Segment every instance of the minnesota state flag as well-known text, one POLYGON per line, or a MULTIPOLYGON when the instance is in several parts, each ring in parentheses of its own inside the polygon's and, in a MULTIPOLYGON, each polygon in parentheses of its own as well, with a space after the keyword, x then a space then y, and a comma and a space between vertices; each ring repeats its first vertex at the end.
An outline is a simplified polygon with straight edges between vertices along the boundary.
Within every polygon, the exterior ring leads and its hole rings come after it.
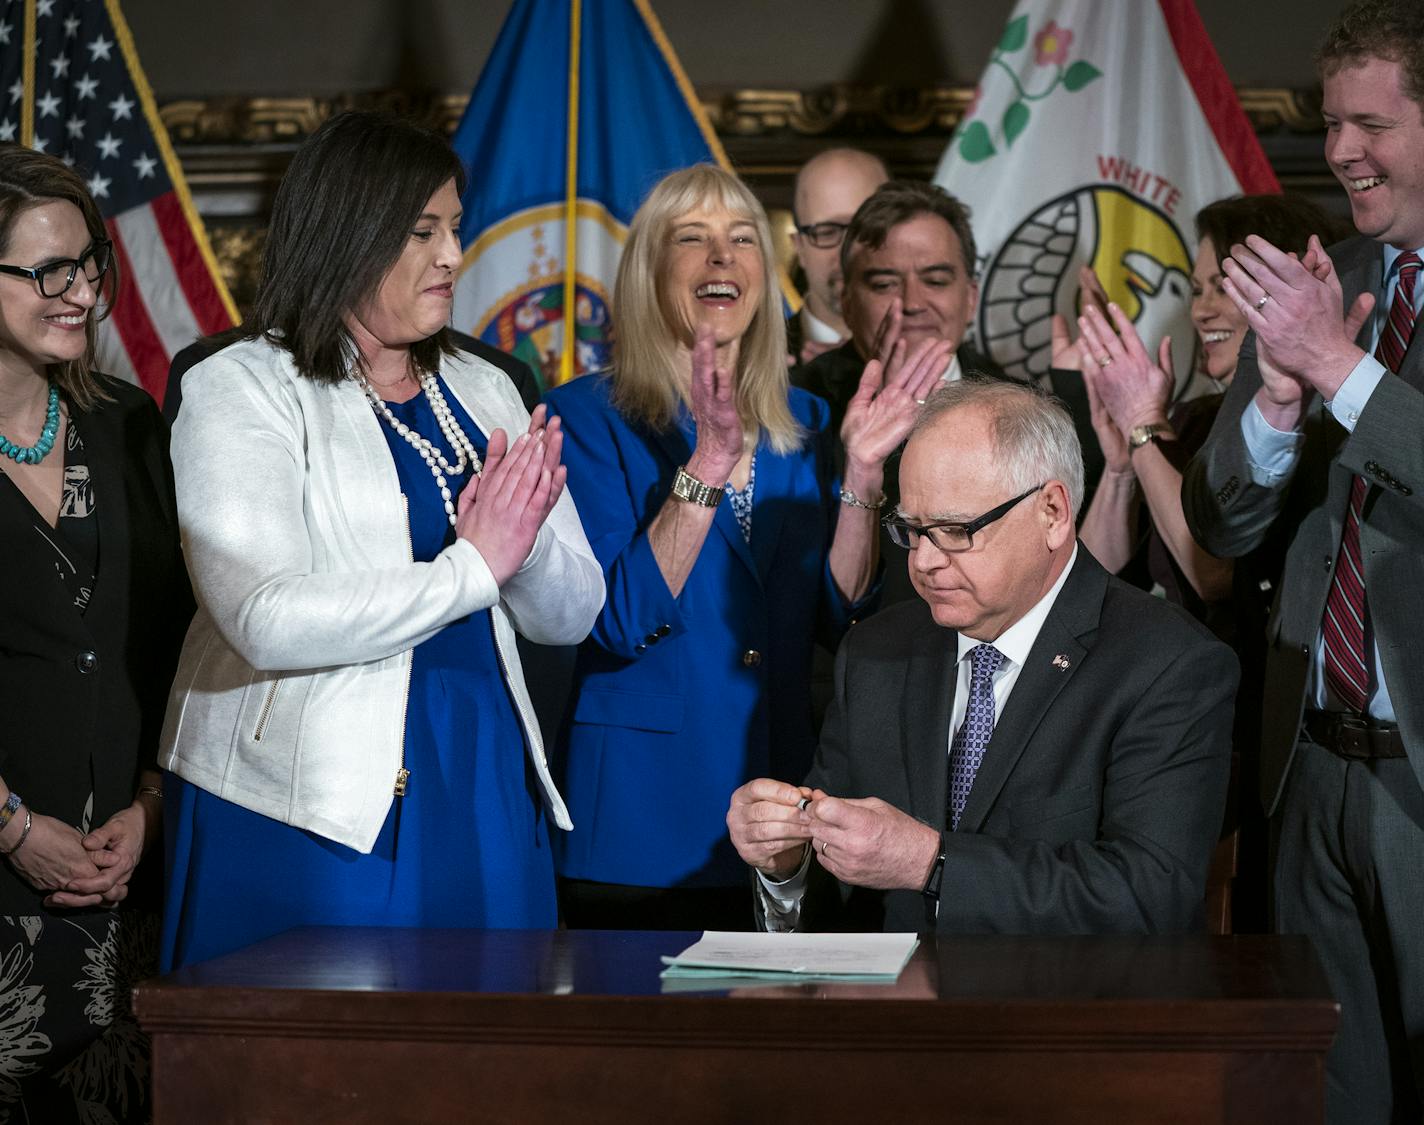
POLYGON ((666 173, 700 161, 728 162, 646 0, 515 0, 452 142, 472 174, 463 203, 464 268, 455 295, 453 325, 527 361, 548 386, 608 365, 610 357, 610 298, 626 228, 644 195, 666 173))
POLYGON ((1080 265, 1093 264, 1109 296, 1129 314, 1149 349, 1170 332, 1180 393, 1189 393, 1195 337, 1189 319, 1190 276, 1195 252, 1194 215, 1205 204, 1232 194, 1278 192, 1278 185, 1191 0, 1019 0, 989 61, 971 106, 942 159, 935 181, 969 205, 979 250, 980 298, 974 327, 978 343, 1002 368, 1020 377, 1043 377, 1049 369, 1051 317, 1055 312, 1074 317, 1080 265))

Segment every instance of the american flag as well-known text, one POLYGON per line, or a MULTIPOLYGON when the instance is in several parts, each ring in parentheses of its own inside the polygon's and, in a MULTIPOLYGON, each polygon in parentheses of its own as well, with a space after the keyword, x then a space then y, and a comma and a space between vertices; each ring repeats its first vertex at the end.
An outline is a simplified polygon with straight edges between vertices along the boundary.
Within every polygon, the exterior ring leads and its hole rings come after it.
POLYGON ((118 299, 100 334, 100 369, 141 385, 162 402, 171 356, 198 337, 228 328, 237 320, 236 308, 226 289, 139 63, 130 32, 115 0, 0 0, 0 141, 15 141, 61 157, 82 173, 104 216, 122 277, 118 299))

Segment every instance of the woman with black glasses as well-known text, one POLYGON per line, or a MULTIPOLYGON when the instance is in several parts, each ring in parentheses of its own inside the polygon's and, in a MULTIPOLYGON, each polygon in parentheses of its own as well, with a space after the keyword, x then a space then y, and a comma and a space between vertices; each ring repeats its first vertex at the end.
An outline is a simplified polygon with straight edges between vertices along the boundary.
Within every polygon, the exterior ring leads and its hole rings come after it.
POLYGON ((55 158, 7 144, 0 147, 0 538, 6 558, 0 592, 0 1052, 0 1118, 52 1122, 147 1119, 145 1050, 127 1005, 130 985, 156 969, 157 895, 144 895, 134 869, 159 833, 161 794, 155 758, 165 699, 192 604, 180 551, 165 424, 144 391, 95 371, 96 328, 116 284, 103 221, 80 176, 55 158))

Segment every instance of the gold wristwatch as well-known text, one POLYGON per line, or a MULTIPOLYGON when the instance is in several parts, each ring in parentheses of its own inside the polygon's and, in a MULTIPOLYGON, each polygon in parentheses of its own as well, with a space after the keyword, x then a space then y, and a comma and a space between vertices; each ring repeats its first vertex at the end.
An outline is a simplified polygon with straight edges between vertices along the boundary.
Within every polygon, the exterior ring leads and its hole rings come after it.
POLYGON ((710 508, 717 507, 725 493, 723 489, 705 483, 687 473, 685 466, 680 466, 676 472, 672 488, 672 495, 682 501, 710 508))
POLYGON ((1129 451, 1135 451, 1150 442, 1162 437, 1174 438, 1175 434, 1168 423, 1151 423, 1134 427, 1129 434, 1128 441, 1129 451))

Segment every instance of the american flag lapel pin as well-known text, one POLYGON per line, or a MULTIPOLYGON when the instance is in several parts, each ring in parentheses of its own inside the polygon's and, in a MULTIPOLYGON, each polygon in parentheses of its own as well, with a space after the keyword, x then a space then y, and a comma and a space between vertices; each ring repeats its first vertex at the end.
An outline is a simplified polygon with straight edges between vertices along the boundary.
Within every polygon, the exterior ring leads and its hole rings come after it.
POLYGON ((1052 665, 1062 671, 1066 671, 1070 666, 1070 661, 1066 654, 1059 653, 1054 656, 1052 660, 1052 665))

